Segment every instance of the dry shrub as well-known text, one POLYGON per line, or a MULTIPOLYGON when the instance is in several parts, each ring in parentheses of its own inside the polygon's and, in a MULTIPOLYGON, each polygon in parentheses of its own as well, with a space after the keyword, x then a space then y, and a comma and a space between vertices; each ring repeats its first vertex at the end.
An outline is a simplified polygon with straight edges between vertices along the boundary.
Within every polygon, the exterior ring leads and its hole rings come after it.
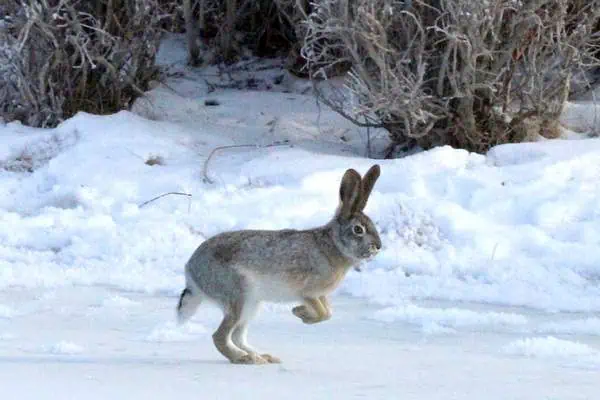
POLYGON ((183 9, 183 0, 156 0, 158 11, 160 18, 160 26, 162 30, 174 33, 185 33, 185 23, 183 9))
POLYGON ((395 144, 418 145, 426 148, 445 144, 480 152, 500 143, 517 142, 541 135, 556 136, 557 122, 567 98, 574 73, 598 65, 597 52, 600 41, 597 26, 600 16, 600 0, 490 0, 484 1, 462 0, 323 0, 314 3, 308 22, 303 54, 311 66, 312 76, 326 79, 331 77, 323 66, 331 67, 343 63, 353 65, 342 90, 324 82, 316 86, 319 97, 332 108, 359 125, 385 127, 395 144))
POLYGON ((0 30, 0 114, 7 120, 19 120, 28 125, 44 127, 54 126, 79 111, 101 114, 105 114, 128 108, 134 98, 142 94, 149 82, 157 76, 155 60, 160 34, 161 9, 158 5, 159 0, 102 0, 90 1, 68 0, 14 0, 5 5, 6 16, 0 30))
POLYGON ((308 0, 183 0, 183 7, 186 20, 186 29, 188 36, 189 56, 191 65, 196 65, 203 61, 200 52, 200 43, 201 39, 211 52, 211 62, 236 62, 242 55, 245 48, 259 56, 269 56, 285 54, 299 41, 298 30, 305 18, 309 5, 308 0))

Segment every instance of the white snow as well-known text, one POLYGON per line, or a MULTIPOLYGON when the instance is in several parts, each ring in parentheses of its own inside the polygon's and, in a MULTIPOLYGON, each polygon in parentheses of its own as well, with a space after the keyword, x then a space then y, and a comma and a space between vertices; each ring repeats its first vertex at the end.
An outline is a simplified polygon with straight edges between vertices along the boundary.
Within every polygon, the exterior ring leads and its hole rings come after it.
POLYGON ((588 317, 588 318, 568 320, 562 320, 547 322, 538 327, 538 331, 541 332, 556 334, 569 334, 592 335, 600 336, 600 318, 594 317, 588 317))
POLYGON ((176 325, 174 321, 173 321, 154 328, 146 338, 147 341, 156 342, 189 342, 198 339, 198 335, 206 333, 206 329, 202 325, 189 323, 182 327, 176 325))
POLYGON ((14 312, 11 308, 5 305, 0 304, 0 318, 8 319, 13 317, 15 313, 14 312))
POLYGON ((127 308, 142 306, 141 303, 119 295, 112 295, 107 297, 102 301, 101 306, 108 307, 114 307, 124 309, 129 309, 127 308))
POLYGON ((457 328, 468 328, 480 330, 487 327, 518 326, 526 325, 529 321, 525 316, 513 313, 497 312, 480 312, 452 307, 453 308, 426 308, 411 304, 403 306, 387 307, 377 311, 374 315, 375 319, 386 322, 400 321, 419 326, 425 331, 431 331, 437 327, 451 331, 457 328))
POLYGON ((512 355, 538 358, 549 360, 558 360, 566 363, 572 367, 600 369, 600 351, 585 344, 577 342, 559 339, 551 336, 546 337, 540 337, 521 339, 510 343, 503 348, 503 352, 512 355))
POLYGON ((59 342, 49 345, 42 347, 40 352, 55 355, 75 355, 80 354, 84 352, 84 348, 78 344, 66 341, 59 341, 59 342))
MULTIPOLYGON (((597 395, 600 333, 600 139, 558 140, 495 147, 485 156, 445 147, 394 160, 365 159, 367 133, 315 103, 303 84, 285 75, 284 84, 265 91, 225 90, 207 94, 202 73, 184 68, 183 48, 172 44, 159 58, 172 60, 177 75, 136 103, 132 110, 105 117, 80 113, 54 129, 32 129, 16 123, 0 124, 0 374, 6 399, 97 398, 159 399, 177 397, 238 398, 281 396, 300 398, 508 399, 589 399, 597 395), (327 222, 337 206, 339 181, 347 167, 363 173, 376 161, 383 170, 366 210, 381 232, 383 252, 357 272, 351 271, 333 298, 334 318, 326 323, 306 327, 290 314, 290 305, 267 306, 250 329, 250 341, 283 358, 283 365, 252 368, 229 365, 213 348, 211 335, 219 322, 219 311, 204 305, 189 325, 174 325, 174 308, 183 285, 183 266, 196 247, 209 236, 231 229, 307 228, 327 222), (168 191, 192 195, 170 195, 144 203, 168 191), (205 99, 218 99, 220 106, 204 106, 205 99), (259 147, 220 147, 259 143, 259 147)), ((372 152, 376 154, 386 145, 385 132, 372 131, 372 152)), ((595 110, 572 104, 563 121, 581 121, 568 112, 591 113, 595 110)), ((266 83, 283 70, 255 72, 266 83)))
POLYGON ((9 341, 15 339, 15 337, 13 334, 9 333, 0 333, 0 341, 9 341))
POLYGON ((587 356, 598 354, 596 350, 584 344, 565 340, 558 339, 549 335, 549 337, 521 339, 507 345, 504 349, 505 353, 535 357, 558 357, 587 356))

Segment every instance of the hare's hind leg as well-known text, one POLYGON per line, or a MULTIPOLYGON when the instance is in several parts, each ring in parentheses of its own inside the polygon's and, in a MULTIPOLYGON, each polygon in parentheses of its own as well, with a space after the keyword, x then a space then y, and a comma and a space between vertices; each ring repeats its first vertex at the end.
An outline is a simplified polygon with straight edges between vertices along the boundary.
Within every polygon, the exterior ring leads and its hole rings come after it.
POLYGON ((263 358, 250 348, 245 346, 248 350, 238 345, 238 343, 246 344, 236 340, 245 335, 245 331, 242 327, 241 333, 241 337, 239 333, 234 341, 234 333, 239 326, 246 321, 243 320, 245 312, 247 307, 255 307, 258 305, 248 304, 238 299, 231 307, 224 307, 224 317, 219 327, 213 335, 213 340, 217 350, 233 363, 238 364, 265 364, 269 361, 263 358))
MULTIPOLYGON (((242 313, 242 318, 239 324, 237 325, 232 334, 232 340, 235 345, 249 354, 258 355, 260 352, 250 346, 247 342, 247 332, 249 323, 252 317, 254 317, 260 305, 260 302, 249 302, 244 305, 242 313)), ((281 363, 280 359, 269 354, 260 354, 260 358, 264 359, 267 363, 281 363)))
POLYGON ((188 321, 195 313, 202 300, 201 294, 194 294, 189 288, 185 288, 181 293, 177 307, 177 311, 178 323, 182 324, 188 321))

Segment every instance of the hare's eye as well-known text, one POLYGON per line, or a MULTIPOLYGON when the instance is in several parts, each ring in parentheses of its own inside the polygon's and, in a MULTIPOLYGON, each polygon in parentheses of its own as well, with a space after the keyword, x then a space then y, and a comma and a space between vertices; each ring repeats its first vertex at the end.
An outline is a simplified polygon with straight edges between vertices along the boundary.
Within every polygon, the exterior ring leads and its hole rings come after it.
POLYGON ((358 225, 354 225, 353 230, 354 234, 359 235, 363 235, 364 233, 364 228, 362 226, 358 225))

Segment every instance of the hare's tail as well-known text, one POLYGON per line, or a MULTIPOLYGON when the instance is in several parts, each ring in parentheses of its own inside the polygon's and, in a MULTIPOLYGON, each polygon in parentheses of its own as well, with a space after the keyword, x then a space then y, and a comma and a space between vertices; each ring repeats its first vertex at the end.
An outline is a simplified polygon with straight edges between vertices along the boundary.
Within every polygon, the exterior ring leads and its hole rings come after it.
POLYGON ((178 323, 182 324, 186 322, 194 315, 202 300, 202 296, 198 293, 194 294, 190 289, 186 287, 181 293, 177 307, 177 315, 178 323))

